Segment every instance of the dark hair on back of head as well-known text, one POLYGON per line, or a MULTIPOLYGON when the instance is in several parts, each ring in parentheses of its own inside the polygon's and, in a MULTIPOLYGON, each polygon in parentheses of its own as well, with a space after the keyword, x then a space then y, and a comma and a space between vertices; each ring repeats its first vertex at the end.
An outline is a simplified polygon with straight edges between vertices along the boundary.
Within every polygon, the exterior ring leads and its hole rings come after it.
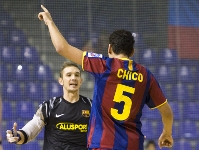
POLYGON ((133 50, 134 44, 135 42, 134 37, 131 32, 128 31, 123 29, 119 29, 121 30, 117 30, 112 33, 109 37, 109 44, 111 44, 113 51, 116 54, 123 54, 129 57, 130 57, 131 54, 133 50))
POLYGON ((63 76, 63 70, 67 67, 71 67, 71 66, 75 67, 79 69, 81 75, 81 69, 80 68, 76 63, 72 62, 64 62, 60 70, 60 78, 64 77, 63 76))

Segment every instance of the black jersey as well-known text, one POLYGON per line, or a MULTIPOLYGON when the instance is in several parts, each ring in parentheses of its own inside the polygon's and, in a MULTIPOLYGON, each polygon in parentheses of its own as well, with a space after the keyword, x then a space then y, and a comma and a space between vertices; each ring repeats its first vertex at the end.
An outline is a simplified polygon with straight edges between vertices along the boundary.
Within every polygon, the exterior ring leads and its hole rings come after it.
POLYGON ((71 103, 67 101, 62 97, 54 97, 54 98, 42 103, 40 106, 44 117, 45 127, 44 141, 43 150, 87 150, 87 133, 89 121, 90 112, 91 108, 91 100, 87 98, 80 95, 80 100, 74 103, 71 103))

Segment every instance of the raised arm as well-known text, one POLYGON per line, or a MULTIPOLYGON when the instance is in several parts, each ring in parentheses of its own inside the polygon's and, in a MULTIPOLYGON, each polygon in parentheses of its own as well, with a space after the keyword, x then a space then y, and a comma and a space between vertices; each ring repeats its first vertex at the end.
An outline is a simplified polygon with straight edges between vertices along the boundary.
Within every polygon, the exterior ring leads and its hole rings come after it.
POLYGON ((45 23, 48 27, 50 34, 52 42, 57 52, 62 56, 80 65, 82 65, 82 59, 83 51, 77 48, 70 45, 62 35, 57 27, 53 21, 53 20, 48 10, 42 5, 41 4, 41 8, 45 11, 38 14, 38 17, 40 20, 45 22, 45 23))
POLYGON ((170 106, 167 101, 167 103, 166 103, 158 108, 160 112, 162 117, 163 127, 163 131, 159 138, 158 144, 160 148, 165 147, 172 147, 173 145, 172 131, 173 119, 173 114, 172 110, 170 106))

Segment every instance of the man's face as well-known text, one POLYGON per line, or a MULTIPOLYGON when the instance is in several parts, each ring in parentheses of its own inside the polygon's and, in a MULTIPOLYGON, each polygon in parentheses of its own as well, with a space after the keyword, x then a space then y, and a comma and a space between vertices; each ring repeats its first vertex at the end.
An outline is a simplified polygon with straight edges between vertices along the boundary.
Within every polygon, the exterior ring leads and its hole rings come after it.
POLYGON ((64 88, 66 90, 69 92, 74 92, 78 91, 82 83, 82 79, 80 75, 80 70, 77 68, 73 66, 69 66, 71 67, 66 67, 63 71, 63 78, 61 78, 60 77, 59 82, 64 88))

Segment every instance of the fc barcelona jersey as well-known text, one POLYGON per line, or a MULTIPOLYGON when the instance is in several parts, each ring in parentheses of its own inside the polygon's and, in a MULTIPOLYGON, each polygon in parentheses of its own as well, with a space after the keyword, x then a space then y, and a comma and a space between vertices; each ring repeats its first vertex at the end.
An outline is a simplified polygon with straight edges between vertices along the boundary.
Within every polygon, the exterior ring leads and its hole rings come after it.
POLYGON ((82 60, 82 66, 84 70, 92 74, 95 78, 95 82, 92 107, 90 119, 90 125, 88 133, 88 148, 101 148, 119 150, 143 150, 144 136, 141 131, 141 127, 142 125, 140 119, 142 115, 142 110, 145 104, 147 104, 149 108, 156 108, 166 103, 167 101, 158 83, 153 75, 149 70, 133 61, 125 58, 124 59, 110 58, 104 57, 103 55, 89 52, 84 52, 82 60))

